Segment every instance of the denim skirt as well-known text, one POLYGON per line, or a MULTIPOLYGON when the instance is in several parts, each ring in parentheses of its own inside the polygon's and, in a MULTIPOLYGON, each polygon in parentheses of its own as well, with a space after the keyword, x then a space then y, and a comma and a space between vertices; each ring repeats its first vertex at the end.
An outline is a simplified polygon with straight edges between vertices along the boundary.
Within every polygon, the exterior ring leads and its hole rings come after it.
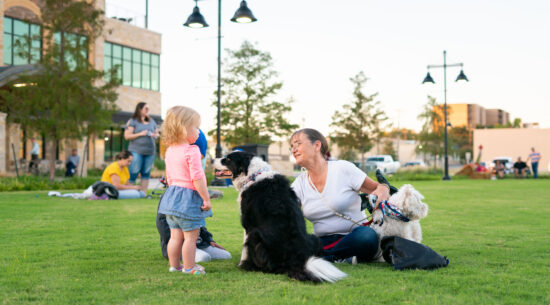
POLYGON ((184 187, 176 186, 169 186, 163 195, 160 201, 158 212, 163 214, 176 216, 188 220, 203 220, 204 218, 212 216, 212 210, 204 211, 200 208, 204 202, 196 190, 189 189, 184 187))

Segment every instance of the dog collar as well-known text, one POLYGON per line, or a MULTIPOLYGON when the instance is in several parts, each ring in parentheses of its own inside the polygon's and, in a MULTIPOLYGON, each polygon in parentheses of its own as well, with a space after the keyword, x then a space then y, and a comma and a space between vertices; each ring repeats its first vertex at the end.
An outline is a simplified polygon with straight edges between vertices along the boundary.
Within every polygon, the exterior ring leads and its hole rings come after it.
POLYGON ((261 168, 252 174, 248 176, 248 177, 245 183, 241 189, 242 189, 242 191, 246 190, 250 185, 254 183, 259 175, 270 170, 269 168, 261 168))

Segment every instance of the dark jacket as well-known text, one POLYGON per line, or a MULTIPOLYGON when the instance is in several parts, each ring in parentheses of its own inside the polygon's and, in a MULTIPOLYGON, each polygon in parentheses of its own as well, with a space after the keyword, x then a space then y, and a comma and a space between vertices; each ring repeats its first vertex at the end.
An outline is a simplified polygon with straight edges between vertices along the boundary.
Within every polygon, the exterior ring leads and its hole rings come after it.
MULTIPOLYGON (((161 213, 157 213, 156 223, 157 227, 160 237, 160 243, 162 255, 166 258, 168 258, 167 251, 167 245, 170 238, 170 229, 166 220, 166 215, 161 213)), ((198 239, 196 244, 198 249, 202 249, 206 248, 213 242, 212 235, 205 227, 201 227, 198 239)))

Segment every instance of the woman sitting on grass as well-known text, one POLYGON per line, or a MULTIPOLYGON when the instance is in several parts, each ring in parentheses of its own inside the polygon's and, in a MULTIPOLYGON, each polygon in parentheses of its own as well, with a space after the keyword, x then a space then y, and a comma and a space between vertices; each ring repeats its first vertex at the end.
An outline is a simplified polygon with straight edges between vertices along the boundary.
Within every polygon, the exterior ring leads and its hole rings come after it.
POLYGON ((108 166, 104 171, 101 178, 101 181, 111 183, 119 192, 118 199, 130 199, 143 198, 146 196, 139 185, 133 185, 129 183, 130 174, 129 173, 128 167, 131 163, 133 158, 132 153, 128 151, 124 151, 115 155, 115 161, 108 166))

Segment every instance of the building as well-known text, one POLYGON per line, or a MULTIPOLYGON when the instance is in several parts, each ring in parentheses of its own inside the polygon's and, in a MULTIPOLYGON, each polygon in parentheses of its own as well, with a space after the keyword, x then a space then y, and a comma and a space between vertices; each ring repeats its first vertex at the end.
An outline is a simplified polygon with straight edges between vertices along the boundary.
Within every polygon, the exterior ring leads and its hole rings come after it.
POLYGON ((498 125, 505 126, 510 122, 510 114, 502 109, 487 109, 477 104, 447 104, 448 112, 448 121, 452 127, 466 127, 469 129, 473 129, 479 127, 485 127, 498 125))
POLYGON ((448 121, 452 127, 458 127, 465 126, 471 129, 475 128, 477 126, 487 126, 487 119, 486 112, 485 108, 476 104, 448 104, 448 121))
POLYGON ((492 126, 499 125, 504 126, 510 122, 510 114, 507 112, 501 109, 486 109, 486 125, 488 126, 492 126))
POLYGON ((550 172, 550 129, 536 128, 500 128, 496 129, 476 129, 473 131, 474 149, 474 160, 480 152, 479 146, 482 146, 480 161, 485 161, 488 165, 495 157, 510 157, 515 161, 519 155, 524 162, 531 151, 531 147, 535 147, 537 151, 541 152, 542 157, 539 166, 539 172, 550 172))
MULTIPOLYGON (((88 59, 98 70, 109 69, 115 65, 121 64, 120 76, 123 84, 117 89, 119 95, 116 104, 119 110, 113 117, 113 125, 103 134, 94 136, 83 141, 66 141, 61 151, 56 152, 57 160, 64 160, 72 148, 78 148, 80 156, 86 149, 86 167, 102 168, 115 154, 123 149, 128 144, 123 138, 123 126, 131 116, 137 103, 143 101, 147 102, 153 118, 159 123, 161 119, 160 66, 161 34, 130 24, 127 18, 105 18, 104 32, 88 49, 88 59)), ((17 74, 32 69, 34 63, 18 57, 13 48, 13 42, 27 33, 41 33, 40 22, 44 0, 0 0, 1 19, 0 24, 0 56, 3 60, 0 70, 0 86, 7 86, 17 78, 17 74)), ((15 124, 9 124, 5 121, 9 113, 0 113, 0 174, 13 173, 15 168, 14 155, 20 165, 30 158, 30 136, 25 134, 22 127, 15 124)), ((40 157, 45 160, 46 140, 38 136, 38 141, 42 147, 40 157)), ((105 11, 105 0, 94 0, 96 7, 105 11)), ((42 41, 37 40, 36 44, 42 46, 42 41)))

